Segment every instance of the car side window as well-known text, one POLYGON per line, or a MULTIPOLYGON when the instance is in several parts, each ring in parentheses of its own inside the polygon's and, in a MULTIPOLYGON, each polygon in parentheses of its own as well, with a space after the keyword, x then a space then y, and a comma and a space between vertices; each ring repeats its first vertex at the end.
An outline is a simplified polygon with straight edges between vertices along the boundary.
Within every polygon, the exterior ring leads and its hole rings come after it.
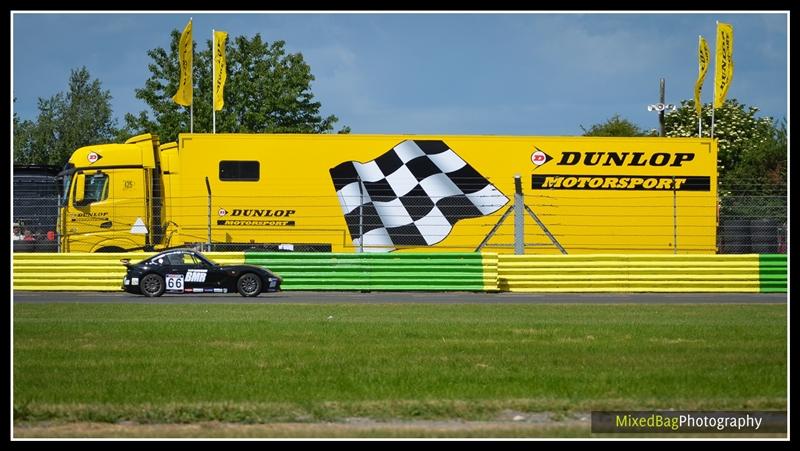
POLYGON ((183 254, 179 253, 168 254, 169 265, 184 265, 183 254))
POLYGON ((201 265, 202 263, 195 255, 188 253, 184 254, 183 255, 183 260, 184 264, 189 265, 201 265))
POLYGON ((162 256, 157 257, 159 258, 153 258, 149 263, 153 265, 163 265, 165 261, 164 257, 162 256))

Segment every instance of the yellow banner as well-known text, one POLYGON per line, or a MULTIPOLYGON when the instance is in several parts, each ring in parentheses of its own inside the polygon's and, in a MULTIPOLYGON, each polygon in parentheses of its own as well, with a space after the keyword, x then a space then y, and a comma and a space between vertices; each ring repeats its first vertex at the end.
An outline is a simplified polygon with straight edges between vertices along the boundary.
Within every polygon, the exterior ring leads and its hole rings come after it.
POLYGON ((695 89, 694 93, 695 97, 695 104, 697 115, 700 116, 702 112, 702 105, 701 94, 704 81, 708 68, 710 60, 710 51, 706 40, 700 35, 698 49, 698 55, 699 71, 698 78, 695 84, 695 89))
POLYGON ((226 79, 226 68, 225 45, 226 45, 227 33, 222 31, 215 31, 214 34, 215 41, 214 70, 215 77, 214 96, 214 110, 217 111, 221 110, 224 104, 223 90, 226 79))
POLYGON ((716 50, 715 79, 715 87, 714 108, 718 108, 722 106, 728 91, 733 75, 734 65, 732 57, 733 51, 733 27, 729 24, 721 23, 717 23, 716 50))
POLYGON ((184 106, 188 106, 192 104, 193 93, 192 70, 193 49, 192 32, 192 21, 190 20, 183 31, 180 38, 178 50, 179 56, 179 63, 181 72, 180 76, 178 89, 177 93, 173 96, 173 100, 177 103, 184 106))

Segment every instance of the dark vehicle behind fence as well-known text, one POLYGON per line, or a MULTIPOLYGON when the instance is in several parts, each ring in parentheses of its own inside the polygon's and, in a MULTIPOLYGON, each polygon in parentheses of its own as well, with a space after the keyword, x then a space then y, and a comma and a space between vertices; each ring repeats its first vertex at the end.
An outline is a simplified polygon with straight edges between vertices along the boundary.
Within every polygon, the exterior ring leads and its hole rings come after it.
POLYGON ((58 248, 56 235, 58 210, 59 188, 56 176, 58 168, 47 166, 15 166, 13 174, 12 200, 13 210, 13 225, 12 235, 14 252, 57 252, 58 248))

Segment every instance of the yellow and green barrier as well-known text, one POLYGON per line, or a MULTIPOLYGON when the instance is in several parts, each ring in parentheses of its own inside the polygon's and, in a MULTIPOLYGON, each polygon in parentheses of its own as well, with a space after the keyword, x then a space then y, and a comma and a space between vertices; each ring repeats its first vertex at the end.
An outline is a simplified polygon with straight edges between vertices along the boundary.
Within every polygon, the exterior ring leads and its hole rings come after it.
POLYGON ((578 255, 500 255, 498 263, 498 287, 500 291, 523 292, 786 292, 786 255, 718 255, 620 254, 578 255))
MULTIPOLYGON (((122 279, 126 271, 119 259, 127 258, 134 264, 156 253, 133 252, 129 253, 13 253, 13 278, 14 290, 27 291, 121 291, 122 279)), ((210 252, 205 254, 215 262, 228 264, 243 263, 244 257, 242 252, 210 252)))
POLYGON ((286 290, 365 290, 386 291, 390 290, 459 291, 496 291, 495 273, 484 274, 483 257, 477 253, 305 253, 245 252, 245 263, 266 267, 283 277, 282 288, 286 290))
MULTIPOLYGON (((459 291, 563 292, 787 292, 787 256, 783 254, 713 255, 616 254, 580 255, 512 255, 488 253, 421 253, 351 254, 275 252, 213 252, 205 254, 220 264, 248 263, 267 267, 282 276, 284 290, 459 291)), ((41 253, 14 253, 13 258, 13 290, 44 291, 119 291, 125 268, 119 260, 125 257, 136 263, 154 253, 134 253, 63 254, 41 253)))
POLYGON ((787 258, 787 254, 761 254, 759 257, 759 275, 761 292, 787 292, 787 279, 788 275, 787 258))

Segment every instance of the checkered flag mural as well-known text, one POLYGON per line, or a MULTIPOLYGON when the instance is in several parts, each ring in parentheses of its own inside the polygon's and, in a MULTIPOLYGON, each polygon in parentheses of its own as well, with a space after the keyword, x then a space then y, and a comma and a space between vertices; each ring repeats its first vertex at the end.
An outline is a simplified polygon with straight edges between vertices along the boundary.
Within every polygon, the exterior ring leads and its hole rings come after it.
POLYGON ((482 216, 494 213, 508 202, 508 198, 498 190, 484 177, 462 159, 442 141, 428 140, 405 140, 374 160, 365 163, 347 161, 329 170, 354 244, 364 246, 366 251, 392 251, 397 246, 431 246, 446 238, 458 220, 482 216))

